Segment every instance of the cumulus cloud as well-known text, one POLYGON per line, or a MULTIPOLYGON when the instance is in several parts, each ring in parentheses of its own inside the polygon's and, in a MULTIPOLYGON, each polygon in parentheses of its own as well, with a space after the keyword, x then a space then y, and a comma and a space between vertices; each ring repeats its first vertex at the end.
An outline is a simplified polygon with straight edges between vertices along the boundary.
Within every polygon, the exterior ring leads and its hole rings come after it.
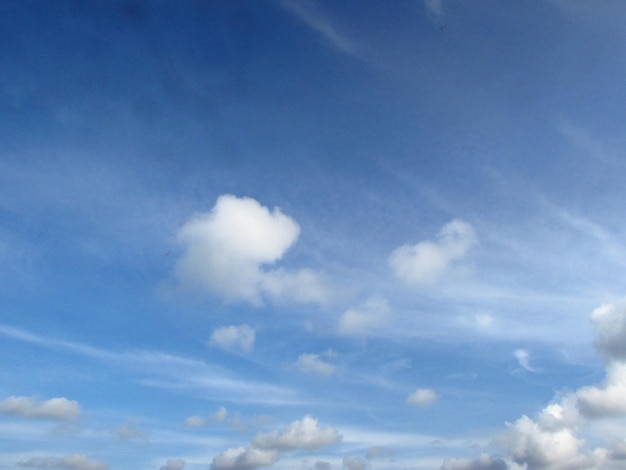
POLYGON ((329 376, 335 373, 336 369, 334 365, 326 361, 318 354, 308 354, 304 353, 300 354, 294 365, 295 368, 301 372, 306 373, 312 373, 325 376, 329 376))
POLYGON ((329 470, 331 469, 331 465, 329 462, 323 461, 316 461, 313 467, 314 470, 329 470))
POLYGON ((622 299, 614 304, 605 304, 595 309, 592 313, 591 319, 594 325, 595 333, 594 345, 600 354, 608 360, 626 361, 626 299, 622 299))
POLYGON ((160 467, 160 470, 183 470, 183 469, 185 465, 185 461, 182 459, 167 459, 166 464, 160 467))
POLYGON ((626 415, 626 363, 612 363, 607 366, 607 376, 604 385, 600 387, 592 386, 583 387, 577 391, 578 403, 581 413, 590 418, 599 418, 614 417, 622 415, 626 415))
POLYGON ((350 470, 363 470, 368 469, 369 465, 367 461, 361 457, 356 457, 344 456, 342 460, 342 464, 345 469, 350 470))
POLYGON ((211 464, 211 470, 251 470, 263 466, 273 465, 278 458, 278 452, 275 450, 267 450, 263 449, 238 447, 229 449, 214 458, 211 464))
POLYGON ((438 397, 435 391, 431 389, 418 389, 413 392, 409 393, 406 399, 406 403, 410 405, 426 406, 430 405, 436 401, 438 397))
POLYGON ((436 241, 425 240, 414 245, 404 245, 393 251, 388 260, 395 276, 409 285, 415 285, 432 284, 439 280, 454 262, 466 255, 469 250, 477 243, 477 239, 473 227, 468 223, 455 219, 444 226, 439 233, 436 241))
POLYGON ((368 333, 386 323, 391 316, 391 309, 384 298, 374 297, 369 299, 359 307, 347 310, 342 315, 339 322, 338 329, 339 334, 346 335, 359 335, 368 333))
POLYGON ((488 454, 483 454, 475 459, 446 459, 440 468, 440 470, 505 470, 509 467, 503 459, 494 459, 488 454))
POLYGON ((226 350, 240 350, 246 352, 250 352, 253 348, 255 340, 255 330, 246 324, 237 326, 232 325, 218 328, 213 331, 209 340, 209 344, 219 347, 226 350))
POLYGON ((49 468, 65 470, 107 470, 110 468, 107 464, 89 459, 85 454, 75 454, 62 457, 41 457, 32 458, 26 461, 17 462, 17 466, 28 468, 49 468))
POLYGON ((15 396, 11 396, 0 402, 0 413, 30 418, 35 418, 59 420, 67 420, 75 418, 80 414, 80 406, 76 401, 70 400, 63 397, 53 398, 43 401, 38 400, 32 397, 15 396))
POLYGON ((301 420, 293 422, 289 425, 281 432, 275 432, 257 435, 252 442, 253 445, 261 449, 293 450, 298 449, 305 449, 312 450, 336 444, 340 442, 342 437, 333 427, 320 427, 317 419, 307 415, 301 420))
POLYGON ((301 229, 297 223, 278 208, 271 211, 252 198, 240 198, 230 195, 221 195, 210 212, 197 214, 184 224, 178 233, 178 239, 185 247, 185 251, 176 266, 176 274, 183 287, 204 291, 231 300, 242 300, 257 304, 261 303, 263 295, 297 301, 323 302, 327 300, 326 288, 316 274, 307 270, 292 273, 282 269, 272 270, 266 269, 281 259, 298 238, 301 229))

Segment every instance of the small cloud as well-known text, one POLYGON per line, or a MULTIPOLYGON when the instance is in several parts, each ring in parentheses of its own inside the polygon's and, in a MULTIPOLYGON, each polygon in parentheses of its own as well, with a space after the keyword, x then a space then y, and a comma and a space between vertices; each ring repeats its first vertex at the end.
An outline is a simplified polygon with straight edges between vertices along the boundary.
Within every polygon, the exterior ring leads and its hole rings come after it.
POLYGON ((307 415, 302 420, 293 422, 289 425, 281 432, 275 432, 264 434, 258 434, 252 441, 253 446, 263 449, 289 450, 302 449, 313 450, 336 444, 342 441, 342 436, 333 427, 320 427, 317 419, 307 415))
POLYGON ((524 369, 530 372, 536 373, 538 371, 530 365, 530 356, 528 352, 524 349, 518 349, 514 351, 514 356, 517 360, 520 366, 524 369))
POLYGON ((230 195, 221 195, 210 212, 195 215, 178 230, 178 239, 186 249, 176 265, 175 272, 181 288, 216 295, 228 301, 246 301, 260 306, 266 296, 279 300, 302 302, 325 303, 329 298, 330 289, 315 272, 307 269, 292 272, 281 268, 267 269, 279 261, 296 242, 300 233, 300 226, 276 206, 271 211, 252 198, 240 198, 230 195))
POLYGON ((323 461, 316 461, 313 467, 313 470, 329 470, 331 469, 331 465, 329 462, 323 461))
POLYGON ((29 418, 36 418, 57 420, 62 421, 76 418, 80 413, 80 405, 75 401, 62 397, 41 401, 31 397, 15 396, 11 396, 0 402, 0 413, 29 418))
POLYGON ((340 318, 338 329, 339 334, 346 335, 355 335, 366 334, 386 323, 391 315, 391 310, 386 300, 378 297, 374 297, 369 299, 359 307, 345 311, 340 318))
POLYGON ((278 458, 278 452, 275 450, 266 450, 255 448, 249 448, 240 447, 228 449, 214 458, 211 464, 211 470, 253 470, 259 467, 272 465, 278 458))
POLYGON ((18 462, 16 465, 20 467, 29 468, 48 468, 64 470, 107 470, 110 468, 107 464, 89 459, 85 454, 73 454, 62 457, 37 457, 24 461, 18 462))
POLYGON ((181 470, 183 469, 185 465, 185 461, 182 459, 168 459, 165 465, 161 466, 159 470, 181 470))
POLYGON ((244 352, 250 352, 253 348, 255 340, 255 330, 246 324, 237 326, 232 325, 218 328, 213 331, 209 340, 209 344, 219 347, 226 350, 240 350, 244 352))
POLYGON ((325 376, 329 376, 335 373, 335 366, 325 361, 317 354, 300 354, 294 365, 295 368, 301 372, 306 373, 312 373, 325 376))
POLYGON ((203 417, 195 415, 187 418, 184 423, 184 426, 189 427, 202 427, 214 423, 220 422, 224 422, 228 416, 228 412, 225 407, 221 406, 218 410, 208 417, 203 417))
POLYGON ((422 285, 436 283, 450 267, 453 262, 465 256, 468 252, 477 242, 473 227, 469 224, 460 220, 453 220, 444 226, 439 233, 437 241, 426 240, 413 245, 404 245, 393 251, 388 260, 395 276, 409 285, 422 285))
POLYGON ((342 460, 342 466, 347 470, 364 470, 370 467, 367 461, 361 457, 355 456, 357 457, 344 456, 342 460))
POLYGON ((127 441, 128 440, 133 440, 145 437, 145 433, 138 427, 136 422, 130 421, 125 423, 114 429, 113 433, 118 439, 127 441))
POLYGON ((430 405, 436 401, 438 397, 434 390, 430 389, 418 389, 408 395, 406 399, 406 403, 410 405, 426 406, 430 405))
POLYGON ((507 470, 508 466, 502 459, 495 459, 488 454, 482 454, 477 458, 472 460, 470 459, 446 459, 440 468, 440 470, 507 470))

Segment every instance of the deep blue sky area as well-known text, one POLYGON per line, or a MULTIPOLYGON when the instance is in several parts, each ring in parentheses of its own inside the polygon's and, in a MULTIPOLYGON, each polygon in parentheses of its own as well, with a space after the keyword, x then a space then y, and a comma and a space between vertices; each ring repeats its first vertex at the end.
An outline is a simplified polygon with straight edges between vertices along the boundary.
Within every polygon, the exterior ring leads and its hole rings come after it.
POLYGON ((70 470, 579 470, 620 470, 626 460, 626 231, 625 152, 626 4, 620 1, 564 0, 398 0, 60 1, 27 0, 0 2, 0 469, 35 468, 70 470))

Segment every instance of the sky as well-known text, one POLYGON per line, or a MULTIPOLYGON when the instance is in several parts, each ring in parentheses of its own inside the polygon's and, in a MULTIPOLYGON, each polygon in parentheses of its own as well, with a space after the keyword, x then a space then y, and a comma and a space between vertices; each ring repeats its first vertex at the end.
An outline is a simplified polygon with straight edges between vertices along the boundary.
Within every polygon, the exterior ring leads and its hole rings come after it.
POLYGON ((626 3, 615 0, 341 0, 89 0, 7 0, 0 7, 0 469, 125 470, 618 470, 626 467, 626 156, 626 60, 626 3))

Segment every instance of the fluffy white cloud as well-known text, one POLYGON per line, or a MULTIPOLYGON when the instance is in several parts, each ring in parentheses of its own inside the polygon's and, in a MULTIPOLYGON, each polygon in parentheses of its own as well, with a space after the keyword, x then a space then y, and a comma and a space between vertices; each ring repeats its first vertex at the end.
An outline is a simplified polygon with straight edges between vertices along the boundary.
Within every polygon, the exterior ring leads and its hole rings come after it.
POLYGON ((301 229, 293 219, 283 214, 278 207, 271 211, 252 198, 240 198, 230 195, 221 195, 210 212, 198 214, 185 223, 178 233, 178 239, 187 248, 176 266, 176 274, 183 287, 209 292, 229 300, 245 300, 259 305, 264 294, 275 298, 303 302, 325 302, 328 298, 328 290, 317 274, 309 270, 289 272, 282 269, 266 270, 269 266, 279 261, 298 238, 301 229))
POLYGON ((368 469, 369 465, 367 461, 361 457, 356 457, 344 456, 342 460, 342 464, 345 469, 350 470, 363 470, 368 469))
POLYGON ((626 415, 626 363, 619 363, 615 362, 607 365, 607 376, 604 386, 600 387, 590 386, 581 388, 577 391, 578 405, 581 413, 588 417, 595 418, 599 418, 614 417, 622 415, 626 415))
POLYGON ((327 376, 334 374, 335 370, 335 366, 327 362, 317 354, 308 354, 302 353, 298 358, 294 365, 295 368, 300 371, 306 373, 312 373, 327 376))
POLYGON ((317 449, 339 443, 343 437, 333 427, 320 427, 317 419, 307 415, 301 420, 293 422, 289 425, 281 432, 275 432, 257 435, 252 442, 253 446, 263 449, 291 450, 298 449, 317 449))
POLYGON ((51 468, 65 470, 108 470, 109 466, 107 464, 89 459, 85 454, 75 454, 62 457, 54 457, 32 458, 26 461, 17 462, 17 466, 28 468, 51 468))
POLYGON ((594 310, 591 317, 595 330, 594 346, 604 357, 610 360, 615 360, 626 361, 626 299, 622 299, 614 304, 606 304, 599 307, 594 310))
POLYGON ((435 402, 438 397, 435 391, 431 389, 418 389, 409 394, 406 399, 406 403, 412 405, 427 406, 435 402))
POLYGON ((436 282, 445 272, 454 261, 463 257, 478 242, 473 227, 468 223, 455 219, 444 226, 439 233, 438 238, 435 242, 428 240, 412 245, 404 245, 393 251, 388 260, 396 278, 401 280, 410 285, 430 284, 436 282))
POLYGON ((240 350, 245 352, 249 352, 253 349, 255 338, 255 330, 246 324, 243 325, 235 326, 234 325, 222 327, 215 329, 211 335, 209 342, 210 345, 214 345, 227 350, 240 350))
POLYGON ((76 401, 70 400, 63 397, 48 399, 50 400, 40 401, 32 397, 11 396, 0 402, 0 412, 7 414, 29 418, 37 418, 59 420, 66 420, 76 418, 80 413, 80 406, 76 401))
POLYGON ((446 459, 440 468, 440 470, 506 470, 509 466, 501 459, 494 459, 488 454, 483 454, 475 459, 446 459))
POLYGON ((181 470, 183 469, 185 465, 185 461, 182 459, 167 459, 166 464, 160 467, 160 470, 181 470))
POLYGON ((263 466, 273 465, 278 458, 278 452, 275 450, 269 450, 254 448, 247 449, 240 447, 228 449, 214 458, 211 464, 211 470, 251 470, 263 466))
POLYGON ((391 310, 386 300, 382 298, 375 297, 369 299, 359 307, 345 311, 342 315, 339 322, 338 329, 339 334, 346 335, 358 335, 365 334, 386 323, 391 316, 391 310))

